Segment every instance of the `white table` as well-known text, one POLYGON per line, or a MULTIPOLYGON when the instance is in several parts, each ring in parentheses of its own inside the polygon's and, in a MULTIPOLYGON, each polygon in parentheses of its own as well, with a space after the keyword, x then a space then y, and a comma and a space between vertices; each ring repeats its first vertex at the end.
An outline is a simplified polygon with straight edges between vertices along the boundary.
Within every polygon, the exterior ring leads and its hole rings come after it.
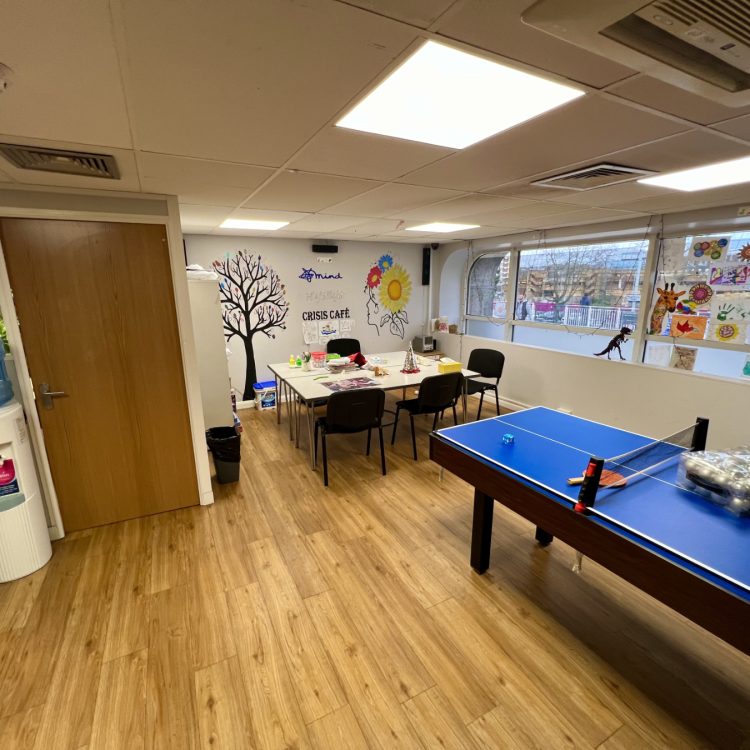
MULTIPOLYGON (((297 424, 296 443, 299 448, 299 424, 302 404, 306 406, 311 467, 315 468, 314 445, 314 433, 315 407, 326 402, 333 392, 322 383, 357 378, 367 377, 374 381, 372 386, 385 390, 401 389, 405 392, 407 388, 419 386, 425 378, 439 374, 437 362, 425 360, 419 362, 420 372, 408 374, 400 372, 404 362, 405 352, 389 352, 367 356, 368 363, 381 365, 389 371, 387 376, 375 377, 371 369, 358 369, 338 374, 331 373, 321 369, 299 372, 298 368, 290 368, 288 364, 269 366, 276 376, 284 379, 284 387, 290 391, 293 397, 287 399, 288 411, 290 418, 290 438, 292 421, 297 424), (292 369, 297 370, 298 374, 293 374, 292 369)), ((466 417, 466 388, 464 380, 464 391, 462 399, 463 412, 462 416, 464 422, 466 417)), ((464 369, 462 373, 465 378, 477 377, 480 373, 464 369)))

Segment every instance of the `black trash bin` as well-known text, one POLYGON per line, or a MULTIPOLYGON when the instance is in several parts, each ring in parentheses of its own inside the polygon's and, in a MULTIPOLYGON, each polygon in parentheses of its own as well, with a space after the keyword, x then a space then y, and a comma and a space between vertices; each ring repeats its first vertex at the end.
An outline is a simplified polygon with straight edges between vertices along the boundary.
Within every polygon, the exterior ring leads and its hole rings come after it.
POLYGON ((235 482, 239 481, 240 455, 240 438, 234 427, 215 427, 207 430, 206 435, 208 446, 213 455, 217 481, 222 484, 235 482))

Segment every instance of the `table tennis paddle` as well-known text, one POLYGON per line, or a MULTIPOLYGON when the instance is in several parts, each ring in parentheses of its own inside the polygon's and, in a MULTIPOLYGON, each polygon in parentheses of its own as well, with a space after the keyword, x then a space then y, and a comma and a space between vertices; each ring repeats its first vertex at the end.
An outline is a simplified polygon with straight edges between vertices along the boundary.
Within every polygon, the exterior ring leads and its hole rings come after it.
MULTIPOLYGON (((612 487, 616 487, 625 486, 626 482, 626 478, 621 474, 611 470, 603 469, 601 475, 599 482, 599 486, 612 487)), ((567 483, 569 485, 581 485, 584 479, 584 475, 568 478, 567 483)))

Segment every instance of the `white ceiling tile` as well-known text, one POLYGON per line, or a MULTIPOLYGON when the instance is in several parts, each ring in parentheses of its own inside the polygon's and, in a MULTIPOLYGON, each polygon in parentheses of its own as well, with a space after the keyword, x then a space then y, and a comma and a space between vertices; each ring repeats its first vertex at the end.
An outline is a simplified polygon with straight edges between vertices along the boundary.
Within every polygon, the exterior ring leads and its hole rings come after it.
POLYGON ((529 221, 529 226, 536 229, 545 229, 592 223, 599 223, 605 221, 614 221, 631 217, 636 213, 644 213, 641 211, 619 210, 610 207, 606 209, 594 208, 571 210, 552 216, 535 218, 529 221))
POLYGON ((357 218, 350 216, 341 216, 322 214, 309 214, 303 218, 294 222, 289 228, 289 230, 314 232, 316 233, 330 231, 342 230, 359 222, 368 222, 372 219, 364 217, 357 218))
POLYGON ((179 196, 181 202, 193 204, 218 205, 239 205, 264 181, 273 175, 274 170, 268 168, 210 161, 159 154, 140 152, 138 156, 142 185, 144 190, 152 192, 174 194, 179 196))
POLYGON ((425 28, 430 25, 453 4, 456 0, 349 0, 349 4, 383 15, 425 28))
POLYGON ((750 106, 736 109, 722 105, 668 83, 643 75, 617 84, 609 89, 610 92, 625 99, 702 124, 713 123, 740 114, 750 112, 750 106))
POLYGON ((457 12, 447 14, 445 20, 438 22, 437 31, 446 37, 462 41, 496 53, 511 61, 515 60, 561 76, 599 88, 632 75, 634 71, 597 55, 560 40, 523 23, 520 15, 531 4, 530 0, 503 0, 499 3, 488 0, 466 0, 457 12))
POLYGON ((193 233, 206 232, 215 228, 229 216, 233 209, 229 207, 180 204, 179 206, 180 220, 183 233, 193 233))
POLYGON ((509 197, 499 197, 481 194, 467 194, 467 195, 449 200, 399 213, 399 218, 409 221, 445 221, 471 214, 503 210, 530 204, 532 202, 509 197))
POLYGON ((112 32, 109 4, 96 0, 25 0, 17 3, 3 3, 0 27, 0 48, 3 62, 14 70, 13 83, 2 96, 0 111, 0 132, 34 138, 122 148, 132 147, 126 106, 112 32))
POLYGON ((515 226, 524 226, 533 219, 541 218, 552 215, 558 215, 571 210, 576 210, 580 207, 549 202, 530 202, 526 204, 508 209, 477 214, 472 214, 460 217, 462 222, 495 226, 507 224, 515 226))
POLYGON ((398 220, 381 220, 375 221, 367 220, 367 221, 351 225, 341 231, 355 235, 366 236, 386 234, 395 231, 400 223, 398 220))
POLYGON ((331 207, 326 211, 331 213, 341 215, 350 214, 354 216, 367 216, 373 218, 380 218, 388 216, 394 216, 400 211, 454 197, 460 196, 460 192, 455 190, 391 183, 365 194, 331 207))
POLYGON ((244 220, 261 220, 294 222, 310 216, 312 214, 298 211, 280 211, 269 209, 256 209, 238 208, 231 211, 229 218, 244 220))
POLYGON ((611 208, 651 213, 685 211, 705 207, 732 205, 737 202, 750 203, 750 185, 735 185, 723 188, 694 192, 686 192, 663 189, 661 196, 652 196, 648 198, 613 204, 611 208))
POLYGON ((264 208, 308 212, 316 212, 378 186, 379 182, 318 174, 285 170, 276 175, 270 182, 242 205, 247 208, 264 208))
POLYGON ((746 140, 750 141, 750 114, 745 116, 737 117, 715 124, 712 127, 717 130, 746 140))
POLYGON ((400 55, 416 39, 416 33, 404 25, 332 0, 305 2, 294 0, 257 0, 248 3, 230 0, 184 3, 177 8, 171 3, 155 3, 150 0, 121 0, 127 47, 135 53, 128 57, 128 84, 138 146, 144 150, 279 167, 300 147, 400 55))
POLYGON ((289 167, 315 172, 388 181, 397 178, 410 171, 453 153, 452 149, 334 127, 323 129, 290 163, 289 167))
POLYGON ((683 131, 687 128, 665 118, 645 113, 632 107, 593 95, 588 95, 542 116, 484 141, 437 163, 409 174, 402 181, 414 184, 455 187, 461 189, 483 191, 520 178, 585 160, 598 158, 605 154, 683 131))

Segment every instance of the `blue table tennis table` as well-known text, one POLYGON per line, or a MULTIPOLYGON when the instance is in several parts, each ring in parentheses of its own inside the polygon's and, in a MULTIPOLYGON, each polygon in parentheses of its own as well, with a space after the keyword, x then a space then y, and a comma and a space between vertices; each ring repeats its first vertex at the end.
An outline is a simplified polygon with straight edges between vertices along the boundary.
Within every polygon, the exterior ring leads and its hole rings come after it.
POLYGON ((655 439, 543 407, 535 407, 506 415, 438 430, 430 435, 430 458, 475 487, 471 556, 471 566, 481 574, 489 568, 494 502, 499 502, 537 525, 536 540, 547 545, 555 536, 746 653, 750 655, 750 517, 739 517, 699 495, 676 486, 678 458, 639 474, 620 488, 599 488, 593 508, 584 514, 573 510, 580 488, 567 484, 567 478, 582 475, 591 456, 612 457, 652 444, 655 439), (513 434, 513 444, 504 444, 502 435, 513 434))

